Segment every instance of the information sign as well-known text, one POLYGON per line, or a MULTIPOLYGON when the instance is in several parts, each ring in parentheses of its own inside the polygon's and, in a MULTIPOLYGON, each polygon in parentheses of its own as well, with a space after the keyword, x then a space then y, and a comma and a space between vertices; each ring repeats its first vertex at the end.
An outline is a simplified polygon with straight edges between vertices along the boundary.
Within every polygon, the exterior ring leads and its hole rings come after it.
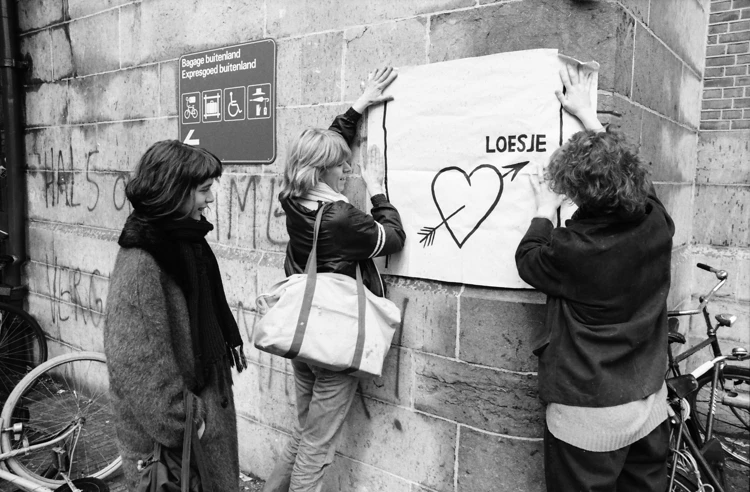
POLYGON ((276 156, 276 44, 272 38, 258 41, 184 55, 180 57, 178 82, 179 138, 184 143, 203 147, 215 154, 225 163, 254 163, 267 164, 273 162, 276 156))

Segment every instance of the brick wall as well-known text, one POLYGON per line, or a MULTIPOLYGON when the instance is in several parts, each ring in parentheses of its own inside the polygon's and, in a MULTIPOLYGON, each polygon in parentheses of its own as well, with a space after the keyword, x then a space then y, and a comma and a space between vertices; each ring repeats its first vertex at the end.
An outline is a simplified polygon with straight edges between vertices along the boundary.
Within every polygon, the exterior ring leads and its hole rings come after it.
MULTIPOLYGON (((715 314, 723 312, 739 315, 738 324, 718 333, 726 349, 736 346, 750 347, 750 225, 750 107, 750 0, 711 0, 708 40, 706 50, 706 62, 697 163, 692 248, 696 260, 727 270, 730 275, 728 283, 720 292, 711 310, 715 314)), ((716 280, 712 275, 696 270, 694 274, 694 304, 698 294, 707 292, 716 280)), ((705 337, 705 324, 696 318, 690 328, 694 342, 705 337)), ((708 358, 710 354, 704 353, 702 358, 708 358)))
POLYGON ((706 51, 706 65, 700 129, 709 130, 731 130, 750 129, 750 74, 748 70, 750 63, 750 0, 712 0, 710 10, 708 44, 706 51))
MULTIPOLYGON (((109 277, 117 249, 116 238, 129 211, 123 188, 141 153, 155 140, 177 136, 176 61, 181 54, 271 37, 278 43, 278 159, 268 166, 227 166, 209 219, 217 226, 209 238, 221 264, 227 295, 246 341, 255 323, 253 299, 281 278, 285 236, 283 213, 276 203, 287 142, 302 126, 324 126, 356 98, 360 81, 372 66, 422 64, 529 48, 557 48, 569 56, 601 62, 599 105, 600 116, 625 132, 651 164, 658 191, 678 224, 674 250, 672 305, 690 297, 692 210, 708 0, 502 0, 321 0, 209 1, 143 0, 25 0, 19 3, 22 51, 31 67, 26 79, 26 141, 29 205, 28 307, 49 333, 51 354, 78 349, 102 350, 101 334, 109 277)), ((544 416, 536 392, 536 362, 529 350, 529 328, 542 320, 544 297, 537 292, 483 288, 415 279, 389 278, 390 296, 404 308, 405 329, 397 334, 382 378, 363 384, 363 398, 357 398, 326 488, 333 491, 443 492, 493 490, 543 491, 541 436, 544 416)), ((242 469, 266 477, 293 425, 293 379, 288 361, 257 352, 247 344, 252 367, 236 379, 242 469)), ((355 174, 347 189, 361 203, 362 180, 355 174)), ((355 144, 354 163, 358 166, 367 144, 365 134, 355 144)))

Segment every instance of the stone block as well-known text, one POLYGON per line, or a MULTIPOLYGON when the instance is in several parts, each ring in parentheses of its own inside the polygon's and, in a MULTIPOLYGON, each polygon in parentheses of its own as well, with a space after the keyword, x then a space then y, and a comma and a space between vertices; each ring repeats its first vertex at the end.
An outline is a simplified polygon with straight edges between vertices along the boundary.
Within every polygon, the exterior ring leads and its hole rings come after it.
POLYGON ((131 0, 67 0, 69 17, 73 19, 98 13, 124 4, 131 3, 131 0))
POLYGON ((260 2, 238 2, 234 0, 216 0, 209 2, 194 2, 183 8, 176 8, 173 2, 165 0, 154 1, 131 4, 120 9, 122 31, 129 34, 121 39, 121 54, 123 67, 133 66, 178 57, 185 54, 257 40, 263 37, 264 4, 260 2))
POLYGON ((643 109, 617 93, 609 94, 598 94, 598 114, 600 121, 604 124, 609 124, 611 128, 624 134, 629 142, 638 148, 641 144, 641 129, 643 121, 643 109))
POLYGON ((529 372, 537 370, 537 359, 532 353, 533 334, 543 330, 545 315, 545 296, 539 292, 510 291, 491 289, 467 288, 460 296, 459 359, 466 362, 515 371, 529 372))
POLYGON ((738 75, 743 76, 747 74, 747 66, 740 66, 736 67, 727 67, 725 71, 726 75, 729 76, 736 76, 738 75))
POLYGON ((750 246, 750 209, 747 205, 750 201, 750 187, 739 185, 698 185, 696 189, 694 203, 694 219, 693 240, 698 243, 716 246, 745 247, 750 246))
POLYGON ((255 203, 256 223, 254 244, 261 250, 280 253, 284 253, 289 239, 286 228, 286 215, 278 199, 279 194, 283 187, 283 176, 263 174, 258 182, 255 194, 255 203))
POLYGON ((24 122, 26 127, 62 125, 68 122, 69 100, 69 86, 67 81, 52 83, 47 83, 25 87, 25 115, 24 122))
POLYGON ((342 60, 344 45, 344 39, 341 32, 329 32, 302 37, 280 40, 277 46, 278 65, 277 100, 279 106, 292 106, 339 102, 342 95, 341 80, 342 60))
POLYGON ((238 414, 261 424, 290 433, 296 422, 295 389, 294 376, 285 372, 267 366, 249 362, 247 369, 240 373, 233 372, 235 403, 238 414))
POLYGON ((668 119, 650 112, 643 112, 642 141, 640 151, 640 155, 644 162, 651 164, 652 172, 651 178, 656 181, 685 182, 692 181, 696 164, 697 140, 697 133, 674 123, 668 119))
POLYGON ((422 0, 405 2, 398 0, 386 0, 375 2, 360 2, 355 5, 347 0, 325 0, 317 3, 301 2, 294 0, 281 0, 268 7, 267 14, 267 28, 269 36, 279 38, 290 36, 297 36, 313 32, 340 30, 353 26, 384 24, 386 20, 407 18, 435 13, 476 6, 476 0, 422 0))
POLYGON ((660 40, 672 49, 697 73, 702 72, 705 58, 705 41, 703 37, 693 34, 699 32, 704 33, 707 25, 707 13, 703 6, 697 2, 685 2, 681 0, 664 0, 656 2, 652 2, 649 14, 649 26, 660 40))
MULTIPOLYGON (((671 263, 671 281, 670 290, 667 301, 667 305, 668 309, 683 309, 692 308, 690 300, 693 293, 692 288, 692 281, 695 269, 695 265, 691 251, 686 245, 673 249, 671 263)), ((687 324, 683 324, 682 327, 687 328, 687 324)))
POLYGON ((637 102, 666 116, 673 119, 679 119, 679 102, 681 91, 682 72, 683 64, 651 33, 644 29, 638 29, 636 33, 633 78, 633 99, 637 102))
POLYGON ((744 31, 734 33, 722 34, 719 35, 718 38, 719 43, 734 43, 739 42, 746 41, 750 40, 750 30, 744 31))
POLYGON ((28 69, 21 72, 26 84, 37 84, 54 80, 53 66, 51 52, 52 41, 49 30, 43 30, 19 38, 20 44, 19 48, 21 57, 28 65, 28 69))
POLYGON ((702 121, 710 120, 715 119, 720 119, 721 117, 721 111, 702 111, 701 113, 701 117, 702 121))
POLYGON ((377 378, 362 378, 360 389, 364 395, 404 407, 410 406, 413 399, 414 373, 412 351, 392 346, 384 362, 382 376, 377 378))
MULTIPOLYGON (((120 231, 97 230, 62 224, 35 223, 29 229, 29 261, 48 267, 49 275, 36 278, 33 290, 50 296, 53 291, 51 279, 56 275, 54 269, 58 266, 64 269, 77 270, 88 275, 109 279, 119 248, 117 241, 120 231)), ((108 286, 104 284, 104 289, 94 289, 98 294, 94 298, 103 300, 106 296, 108 286)), ((100 302, 91 302, 90 306, 95 308, 100 302)), ((87 295, 77 297, 92 297, 87 295)))
POLYGON ((707 78, 722 77, 725 75, 725 68, 723 67, 709 67, 711 68, 706 68, 704 72, 704 76, 707 78))
POLYGON ((388 277, 387 282, 388 298, 402 309, 402 327, 396 331, 393 340, 394 345, 400 346, 434 354, 452 357, 456 356, 456 329, 459 286, 426 280, 388 277))
POLYGON ((650 0, 623 0, 621 3, 634 15, 636 19, 645 24, 648 24, 649 8, 650 0))
POLYGON ((68 24, 65 24, 58 28, 52 28, 49 30, 51 37, 52 60, 53 70, 53 76, 55 80, 71 77, 75 74, 73 60, 73 56, 69 31, 68 24))
POLYGON ((715 46, 711 46, 707 47, 706 52, 706 56, 710 56, 708 57, 714 56, 725 55, 727 51, 727 46, 725 45, 713 45, 715 46))
POLYGON ((120 19, 119 10, 115 9, 70 22, 68 26, 75 73, 80 76, 120 69, 120 62, 119 57, 120 53, 119 38, 128 36, 125 32, 120 36, 120 19))
POLYGON ((657 195, 664 205, 675 223, 675 233, 673 237, 673 247, 684 246, 688 245, 692 237, 692 215, 691 211, 692 191, 692 183, 686 183, 679 184, 671 183, 655 183, 655 187, 657 195))
POLYGON ((722 78, 718 78, 706 79, 704 82, 704 88, 721 87, 731 87, 735 86, 733 77, 726 77, 722 78))
POLYGON ((732 120, 741 119, 742 117, 742 111, 740 110, 724 110, 726 111, 722 111, 722 119, 728 119, 732 120))
POLYGON ((544 477, 543 442, 539 440, 521 440, 483 433, 469 428, 461 427, 458 460, 458 492, 514 490, 529 492, 542 492, 546 490, 544 477))
POLYGON ((258 198, 258 184, 263 176, 257 175, 225 174, 214 187, 216 200, 212 207, 217 215, 215 224, 217 233, 217 240, 226 245, 253 250, 257 249, 257 243, 255 239, 256 230, 259 226, 258 216, 263 214, 257 209, 262 202, 258 198))
POLYGON ((680 91, 678 121, 688 125, 690 128, 697 129, 700 123, 700 107, 702 91, 702 79, 692 71, 685 67, 682 74, 682 81, 680 91))
POLYGON ((742 43, 732 44, 727 47, 727 52, 731 54, 747 53, 750 49, 750 43, 746 42, 742 43))
POLYGON ((67 20, 66 14, 64 10, 64 4, 56 0, 25 0, 15 2, 18 15, 18 26, 20 31, 23 32, 41 28, 67 20))
POLYGON ((175 116, 178 114, 177 103, 177 92, 178 62, 166 62, 159 64, 159 78, 160 82, 159 107, 159 114, 162 116, 175 116))
POLYGON ((124 184, 119 174, 99 173, 84 173, 77 171, 70 171, 63 168, 59 170, 34 172, 29 174, 27 180, 28 198, 29 196, 28 215, 31 220, 41 220, 117 230, 121 229, 130 211, 129 204, 124 197, 124 184), (112 190, 116 197, 122 197, 120 202, 103 200, 108 190, 112 190))
POLYGON ((232 310, 255 307, 255 300, 258 294, 256 290, 257 280, 257 266, 262 257, 262 253, 245 249, 232 248, 213 243, 211 246, 218 260, 222 276, 224 288, 227 300, 232 310))
POLYGON ((264 253, 262 258, 257 268, 257 275, 258 283, 257 292, 262 293, 268 292, 273 285, 285 279, 284 267, 285 255, 281 253, 264 253))
POLYGON ((731 128, 733 130, 745 130, 750 129, 750 119, 745 119, 741 120, 738 120, 732 121, 731 128))
POLYGON ((410 492, 410 483, 388 472, 342 456, 337 456, 326 473, 322 490, 324 492, 337 492, 341 491, 354 492, 375 492, 379 491, 398 492, 410 492))
POLYGON ((239 461, 240 470, 265 479, 269 477, 284 446, 289 438, 288 434, 259 423, 242 415, 238 415, 237 419, 239 461))
POLYGON ((107 73, 79 79, 72 79, 70 83, 70 101, 68 118, 70 123, 88 123, 110 121, 118 121, 127 119, 150 118, 159 116, 159 65, 151 65, 141 68, 107 73))
POLYGON ((537 380, 535 375, 508 372, 468 364, 453 360, 422 354, 415 354, 415 372, 416 376, 414 405, 415 409, 463 424, 492 432, 521 437, 541 437, 544 426, 544 410, 541 402, 537 396, 537 380))
POLYGON ((431 18, 429 60, 434 62, 535 48, 555 48, 566 54, 581 60, 596 60, 602 65, 599 74, 599 88, 629 95, 632 71, 634 18, 616 4, 607 2, 562 2, 550 0, 533 0, 489 5, 485 7, 436 15, 431 18))
POLYGON ((432 416, 384 403, 376 400, 355 398, 353 405, 343 430, 339 451, 342 455, 362 463, 387 471, 393 475, 423 485, 439 492, 453 492, 453 472, 456 448, 457 428, 456 424, 432 416))
POLYGON ((360 83, 367 80, 368 74, 378 67, 389 66, 406 66, 421 65, 427 63, 427 37, 426 18, 417 17, 399 21, 359 27, 348 29, 344 34, 346 45, 346 57, 344 79, 344 88, 345 100, 355 100, 362 92, 360 83))
POLYGON ((744 93, 744 88, 740 87, 736 88, 731 88, 723 89, 724 96, 725 98, 729 98, 742 97, 744 93))
MULTIPOLYGON (((57 257, 45 257, 42 262, 31 262, 27 271, 30 291, 46 301, 47 309, 42 308, 40 324, 44 321, 44 325, 55 325, 59 330, 58 338, 78 347, 91 346, 100 347, 101 333, 104 323, 104 316, 109 283, 107 278, 99 274, 95 269, 93 273, 85 271, 79 266, 62 264, 57 257)), ((85 241, 81 241, 79 248, 90 247, 85 241)))
MULTIPOLYGON (((177 135, 177 119, 157 118, 152 119, 96 124, 97 134, 95 146, 86 149, 85 156, 95 151, 89 158, 89 169, 96 171, 116 171, 125 173, 120 181, 128 182, 130 173, 134 172, 141 157, 150 146, 157 141, 173 138, 177 135)), ((121 203, 122 196, 118 196, 118 203, 121 203)))

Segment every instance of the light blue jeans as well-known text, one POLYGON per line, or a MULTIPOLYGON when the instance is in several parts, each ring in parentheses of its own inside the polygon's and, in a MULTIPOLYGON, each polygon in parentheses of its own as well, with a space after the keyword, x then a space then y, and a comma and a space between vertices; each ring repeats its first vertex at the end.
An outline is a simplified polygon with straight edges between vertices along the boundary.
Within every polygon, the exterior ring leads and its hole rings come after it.
POLYGON ((263 492, 317 492, 321 490, 326 469, 333 461, 342 427, 351 407, 359 382, 358 378, 305 363, 292 361, 295 379, 297 416, 298 420, 290 440, 284 449, 271 475, 266 482, 263 492))

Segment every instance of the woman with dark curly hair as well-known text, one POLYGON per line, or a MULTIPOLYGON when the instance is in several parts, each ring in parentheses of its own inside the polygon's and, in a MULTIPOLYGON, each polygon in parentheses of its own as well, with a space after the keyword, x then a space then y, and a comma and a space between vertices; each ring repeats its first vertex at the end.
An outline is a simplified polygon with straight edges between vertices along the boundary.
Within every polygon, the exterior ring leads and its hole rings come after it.
POLYGON ((604 130, 590 102, 591 74, 582 73, 579 68, 560 72, 567 94, 557 93, 563 108, 581 120, 585 128, 554 153, 546 172, 532 178, 537 200, 537 212, 515 255, 520 278, 548 295, 544 331, 534 335, 533 353, 539 357, 539 396, 547 403, 545 437, 545 472, 548 491, 572 491, 663 492, 666 487, 668 435, 665 378, 667 334, 666 300, 670 285, 670 265, 674 225, 647 176, 647 169, 621 135, 604 130), (554 227, 563 194, 579 207, 564 227, 554 227))

